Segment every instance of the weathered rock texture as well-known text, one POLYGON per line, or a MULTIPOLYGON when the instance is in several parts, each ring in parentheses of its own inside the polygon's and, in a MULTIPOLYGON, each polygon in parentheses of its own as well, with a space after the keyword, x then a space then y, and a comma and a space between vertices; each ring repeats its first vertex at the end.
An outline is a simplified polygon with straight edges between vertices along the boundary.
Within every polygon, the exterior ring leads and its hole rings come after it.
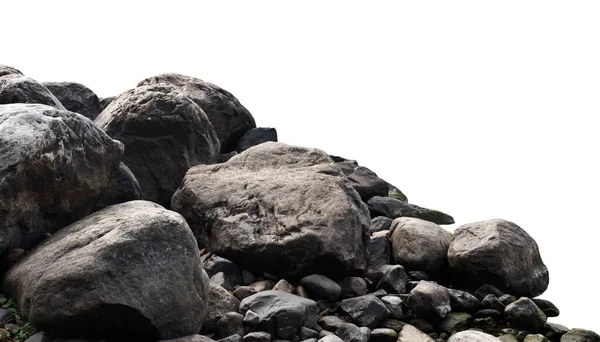
POLYGON ((18 69, 8 66, 4 65, 0 65, 0 77, 13 74, 22 75, 22 74, 18 69))
POLYGON ((65 108, 55 96, 44 86, 38 82, 32 79, 19 74, 13 73, 0 77, 0 104, 24 103, 43 104, 51 106, 61 110, 65 110, 65 108))
POLYGON ((91 119, 95 119, 102 110, 97 96, 91 89, 81 84, 73 82, 44 82, 43 84, 60 102, 67 110, 75 112, 85 116, 91 119))

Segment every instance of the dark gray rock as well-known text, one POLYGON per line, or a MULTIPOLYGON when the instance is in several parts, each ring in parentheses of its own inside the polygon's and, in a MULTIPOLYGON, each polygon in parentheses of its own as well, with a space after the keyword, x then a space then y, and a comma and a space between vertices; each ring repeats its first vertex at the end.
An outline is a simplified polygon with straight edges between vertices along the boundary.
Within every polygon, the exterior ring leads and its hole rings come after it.
POLYGON ((257 293, 258 291, 255 290, 255 289, 248 286, 239 286, 233 291, 233 295, 241 301, 245 298, 257 293))
POLYGON ((110 96, 110 97, 99 99, 99 107, 101 113, 115 98, 116 100, 116 96, 110 96))
POLYGON ((396 187, 393 185, 388 183, 389 188, 388 193, 388 197, 394 198, 403 202, 408 203, 408 199, 404 193, 396 187))
POLYGON ((0 255, 13 248, 30 249, 41 241, 49 234, 87 215, 98 198, 108 187, 114 176, 123 152, 123 144, 113 140, 86 118, 71 112, 58 110, 49 106, 33 104, 0 105, 0 228, 0 255))
POLYGON ((547 319, 546 315, 539 309, 531 299, 523 297, 516 301, 506 306, 504 313, 506 320, 515 327, 525 329, 532 332, 538 332, 542 330, 547 319))
POLYGON ((501 302, 499 300, 495 295, 491 294, 488 294, 481 302, 482 308, 487 309, 493 309, 502 312, 504 311, 505 305, 501 302))
POLYGON ((392 248, 391 243, 389 237, 384 234, 385 230, 377 233, 370 238, 370 243, 371 255, 369 263, 370 266, 376 268, 386 264, 390 264, 392 253, 392 248))
POLYGON ((295 292, 295 290, 294 286, 290 284, 287 280, 283 279, 282 279, 276 283, 273 287, 273 290, 284 291, 284 292, 293 293, 295 292))
POLYGON ((387 293, 402 294, 406 293, 406 286, 408 279, 408 277, 404 269, 401 265, 384 265, 379 268, 382 275, 376 287, 378 289, 384 289, 387 293))
POLYGON ((423 332, 427 334, 435 333, 435 329, 431 323, 426 320, 422 318, 417 318, 409 321, 408 323, 423 332))
POLYGON ((470 327, 473 319, 472 316, 467 313, 461 312, 450 312, 439 325, 439 330, 447 333, 451 335, 457 332, 465 330, 470 327))
POLYGON ((233 294, 219 285, 212 283, 209 284, 207 313, 203 327, 203 332, 216 332, 218 324, 217 324, 221 317, 222 317, 229 312, 236 312, 239 310, 240 302, 233 294))
POLYGON ((330 316, 325 316, 318 319, 318 324, 324 329, 330 331, 334 331, 341 325, 348 322, 350 320, 348 319, 346 320, 341 317, 332 315, 330 316))
POLYGON ((474 288, 485 283, 490 283, 496 285, 502 290, 516 296, 536 297, 545 291, 549 282, 548 270, 542 261, 536 242, 522 229, 514 223, 498 219, 466 224, 455 230, 453 240, 448 251, 448 258, 451 269, 460 275, 466 287, 474 288))
POLYGON ((371 220, 370 229, 370 233, 373 234, 373 233, 381 231, 390 230, 393 220, 384 216, 379 216, 377 217, 376 217, 371 220))
POLYGON ((352 186, 360 195, 363 201, 367 201, 374 196, 388 196, 389 186, 387 182, 378 177, 376 173, 365 167, 359 166, 357 162, 353 160, 349 160, 339 157, 332 156, 332 158, 340 167, 352 186))
POLYGON ((223 337, 227 337, 236 334, 240 336, 245 336, 245 329, 243 323, 244 316, 237 312, 228 312, 223 315, 218 320, 216 326, 216 331, 218 336, 223 337))
POLYGON ((234 334, 221 339, 216 342, 239 342, 242 340, 242 336, 238 334, 234 334))
POLYGON ((350 316, 357 325, 364 327, 375 328, 384 319, 388 317, 389 312, 384 303, 380 299, 373 295, 369 294, 369 295, 346 299, 341 302, 339 307, 342 311, 350 316))
POLYGON ((452 233, 431 222, 415 218, 403 217, 394 220, 392 226, 391 240, 392 244, 393 258, 395 262, 402 265, 409 270, 418 270, 433 274, 437 272, 443 267, 447 265, 447 252, 452 240, 452 233))
MULTIPOLYGON (((473 325, 475 328, 486 329, 490 329, 496 326, 497 324, 498 319, 495 318, 491 316, 487 316, 489 317, 478 317, 473 320, 473 325)), ((497 311, 489 309, 485 309, 488 311, 497 312, 497 311)))
POLYGON ((410 279, 415 280, 430 280, 428 274, 422 271, 408 271, 408 275, 410 279))
POLYGON ((589 330, 579 329, 576 328, 571 330, 564 335, 562 337, 560 341, 563 342, 600 342, 600 335, 594 332, 589 330))
POLYGON ((112 102, 94 121, 96 125, 106 131, 111 137, 120 141, 126 146, 123 161, 133 172, 141 188, 143 198, 157 203, 166 207, 170 207, 171 197, 180 184, 187 170, 194 165, 216 163, 219 156, 219 143, 216 133, 202 109, 172 86, 167 84, 157 84, 132 89, 122 94, 112 102))
POLYGON ((410 324, 405 324, 399 332, 399 334, 397 342, 435 342, 431 337, 426 334, 410 324))
POLYGON ((92 120, 95 119, 102 110, 97 95, 90 89, 82 84, 71 82, 44 82, 43 84, 60 102, 67 110, 80 114, 92 120))
POLYGON ((347 277, 337 282, 341 289, 340 298, 343 299, 350 298, 365 295, 369 292, 368 291, 367 283, 364 278, 356 277, 347 277))
POLYGON ((19 74, 11 74, 0 77, 0 104, 14 104, 18 103, 27 104, 42 104, 47 105, 59 110, 67 110, 54 95, 44 86, 40 83, 32 79, 19 74))
POLYGON ((97 211, 111 205, 123 203, 135 200, 139 200, 142 198, 140 186, 132 172, 125 164, 121 162, 117 170, 114 178, 108 189, 103 193, 94 205, 93 211, 97 211))
POLYGON ((418 317, 425 319, 433 324, 439 324, 451 310, 450 301, 450 294, 446 288, 435 283, 426 281, 421 281, 410 293, 408 300, 408 305, 413 313, 418 317))
POLYGON ((383 302, 390 313, 389 317, 393 318, 397 318, 399 319, 403 318, 404 313, 403 312, 403 302, 399 297, 391 295, 387 296, 385 296, 381 298, 382 303, 383 302))
POLYGON ((200 256, 195 240, 183 217, 156 204, 143 201, 134 201, 105 208, 58 231, 26 256, 5 275, 3 290, 14 299, 22 313, 27 313, 28 320, 45 331, 62 335, 92 338, 128 338, 136 340, 149 340, 166 339, 193 334, 199 331, 206 315, 208 291, 208 278, 202 267, 200 256))
POLYGON ((393 330, 399 333, 402 329, 407 323, 401 321, 397 319, 387 318, 382 321, 379 326, 382 328, 388 328, 393 330))
POLYGON ((242 269, 242 284, 245 285, 249 285, 255 282, 257 278, 256 277, 253 273, 249 271, 244 269, 243 271, 242 269))
POLYGON ((548 300, 543 299, 539 298, 533 298, 532 300, 544 313, 547 317, 555 317, 559 316, 560 312, 558 308, 551 302, 548 300))
POLYGON ((232 291, 235 286, 242 284, 242 275, 240 270, 238 266, 229 260, 219 256, 213 253, 209 258, 205 260, 203 266, 210 278, 218 273, 223 273, 224 279, 226 283, 225 289, 232 291))
MULTIPOLYGON (((504 306, 506 306, 516 301, 518 299, 514 296, 509 294, 505 294, 497 298, 504 306)), ((535 303, 535 298, 534 301, 535 303)), ((538 306, 539 308, 539 305, 538 306)))
POLYGON ((448 339, 448 342, 501 342, 500 340, 492 335, 483 332, 472 330, 466 330, 453 335, 448 339))
POLYGON ((323 275, 317 274, 312 274, 301 279, 300 283, 308 292, 311 297, 315 299, 322 299, 333 302, 339 298, 341 291, 341 287, 334 281, 327 277, 323 275))
POLYGON ((552 341, 560 341, 560 338, 569 331, 569 328, 563 325, 558 324, 550 322, 546 322, 544 326, 544 330, 543 330, 546 337, 547 337, 552 341))
POLYGON ((259 331, 255 332, 251 332, 247 334, 242 338, 242 342, 271 342, 272 338, 272 335, 267 332, 262 331, 259 331))
POLYGON ((222 164, 205 166, 197 166, 189 170, 172 200, 173 208, 184 216, 194 231, 201 245, 205 245, 212 251, 251 271, 269 272, 290 280, 295 281, 307 275, 316 273, 335 278, 365 272, 369 258, 369 237, 368 228, 370 220, 367 208, 343 176, 338 166, 323 152, 319 150, 285 145, 281 143, 267 142, 251 148, 222 164))
POLYGON ((249 148, 260 144, 269 141, 276 142, 278 141, 276 128, 256 127, 258 128, 253 128, 246 132, 237 142, 235 150, 239 153, 243 152, 249 148))
POLYGON ((496 287, 494 285, 488 284, 484 284, 475 290, 474 294, 480 301, 484 299, 487 295, 492 294, 497 297, 504 295, 504 293, 496 287))
POLYGON ((8 66, 4 65, 0 65, 0 77, 8 75, 16 74, 17 75, 23 75, 20 71, 15 68, 8 66))
POLYGON ((386 328, 376 328, 371 331, 371 333, 369 341, 372 342, 396 342, 398 338, 398 333, 392 329, 386 328))
POLYGON ((482 309, 475 312, 474 316, 477 318, 485 318, 490 317, 494 319, 495 320, 499 320, 503 318, 503 312, 497 310, 491 309, 482 309))
POLYGON ((369 328, 365 327, 359 327, 351 323, 344 323, 338 327, 335 333, 339 337, 345 342, 368 342, 371 332, 369 328))
POLYGON ((372 217, 383 216, 393 219, 400 217, 409 217, 418 218, 438 224, 455 224, 454 219, 450 216, 439 211, 420 207, 416 205, 403 202, 400 200, 390 197, 373 196, 367 203, 372 217))
POLYGON ((220 143, 222 152, 229 152, 233 150, 238 139, 251 129, 256 127, 254 119, 250 113, 232 94, 216 85, 196 78, 178 74, 161 74, 141 81, 138 86, 162 83, 168 83, 174 85, 186 96, 196 103, 207 115, 218 136, 220 143))
POLYGON ((316 325, 318 317, 318 310, 316 302, 311 300, 281 291, 270 290, 257 293, 244 299, 240 305, 240 312, 245 315, 248 310, 256 313, 258 317, 258 322, 252 325, 254 328, 271 333, 271 335, 287 339, 291 338, 301 326, 312 328, 316 325))
POLYGON ((306 327, 301 327, 298 329, 297 336, 301 339, 299 340, 304 340, 314 338, 318 338, 318 334, 319 334, 317 331, 306 327))

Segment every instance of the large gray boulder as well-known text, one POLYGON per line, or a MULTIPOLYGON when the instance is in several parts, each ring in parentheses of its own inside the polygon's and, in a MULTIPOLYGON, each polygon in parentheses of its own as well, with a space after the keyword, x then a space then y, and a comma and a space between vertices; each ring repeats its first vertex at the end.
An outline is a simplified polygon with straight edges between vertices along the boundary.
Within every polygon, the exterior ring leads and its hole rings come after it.
POLYGON ((182 216, 147 201, 133 201, 106 208, 60 230, 41 244, 11 269, 6 275, 3 285, 4 293, 14 299, 21 313, 27 320, 43 330, 60 336, 94 338, 141 340, 169 339, 199 333, 206 315, 208 284, 208 278, 202 267, 199 251, 192 233, 182 216))
POLYGON ((139 183, 142 193, 143 199, 152 201, 168 207, 172 196, 189 168, 199 164, 209 164, 217 162, 219 155, 219 141, 211 124, 201 108, 183 94, 174 86, 164 83, 138 87, 121 94, 95 119, 95 124, 107 132, 111 137, 120 141, 126 146, 123 161, 131 170, 139 183))
POLYGON ((229 312, 237 312, 239 309, 240 301, 230 292, 219 285, 211 283, 209 285, 209 290, 207 300, 207 315, 203 325, 203 331, 208 332, 215 332, 217 328, 217 323, 219 319, 229 312))
POLYGON ((123 144, 112 139, 85 117, 74 113, 39 104, 11 104, 0 106, 0 254, 11 248, 21 248, 30 249, 51 233, 87 215, 98 198, 110 185, 117 169, 123 152, 123 144))
POLYGON ((447 265, 447 252, 452 240, 452 233, 431 222, 415 218, 400 217, 394 220, 392 224, 391 240, 392 244, 393 258, 396 263, 403 265, 407 270, 414 270, 423 271, 429 274, 433 274, 439 271, 443 267, 447 265))
POLYGON ((44 82, 43 84, 60 102, 67 110, 75 112, 85 116, 91 119, 95 119, 102 110, 100 104, 99 99, 93 91, 87 87, 81 84, 73 82, 44 82))
POLYGON ((20 74, 12 73, 0 77, 0 104, 26 103, 37 104, 43 104, 51 106, 61 110, 67 110, 60 102, 47 88, 40 83, 30 78, 24 76, 20 74))
POLYGON ((122 203, 135 200, 141 200, 142 198, 140 186, 137 180, 129 168, 125 164, 121 162, 117 170, 113 181, 107 190, 103 193, 95 204, 93 211, 96 211, 111 205, 122 203))
POLYGON ((0 77, 13 74, 22 75, 22 74, 18 69, 8 66, 4 65, 0 65, 0 77))
POLYGON ((446 288, 433 282, 426 281, 422 281, 413 289, 412 289, 408 298, 408 306, 416 316, 424 319, 433 324, 439 324, 451 310, 451 301, 449 292, 446 288))
POLYGON ((400 217, 410 217, 417 218, 439 224, 455 224, 453 217, 440 211, 421 207, 416 205, 407 203, 401 200, 391 197, 372 196, 367 202, 372 217, 383 216, 393 219, 400 217))
POLYGON ((298 279, 309 274, 318 273, 334 278, 364 272, 369 260, 369 226, 370 220, 367 209, 338 167, 323 151, 271 142, 267 142, 251 148, 222 164, 197 166, 189 170, 172 200, 172 209, 184 215, 202 246, 248 270, 273 273, 287 279, 298 279))
POLYGON ((251 129, 256 127, 254 119, 248 110, 229 92, 216 85, 197 78, 178 74, 168 73, 148 78, 140 82, 138 86, 155 84, 160 83, 168 83, 174 85, 186 96, 196 103, 206 113, 216 132, 221 145, 222 152, 229 152, 233 150, 238 139, 251 129))
POLYGON ((514 223, 498 219, 465 224, 454 231, 454 238, 448 250, 448 259, 450 267, 454 272, 460 274, 466 287, 475 288, 486 283, 493 284, 505 292, 517 296, 533 298, 543 293, 549 285, 549 276, 548 271, 541 258, 537 244, 530 235, 514 223))

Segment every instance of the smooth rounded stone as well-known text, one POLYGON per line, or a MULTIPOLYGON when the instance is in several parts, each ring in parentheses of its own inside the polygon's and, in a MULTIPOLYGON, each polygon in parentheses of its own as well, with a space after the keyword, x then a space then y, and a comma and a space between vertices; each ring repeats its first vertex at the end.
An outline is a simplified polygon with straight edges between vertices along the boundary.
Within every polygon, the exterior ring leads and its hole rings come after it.
POLYGON ((501 302, 499 300, 495 295, 491 294, 490 294, 483 298, 481 302, 482 308, 487 309, 491 309, 496 310, 502 312, 504 311, 505 305, 501 302))
POLYGON ((406 284, 408 280, 408 277, 404 269, 401 265, 384 265, 379 268, 382 274, 382 275, 377 284, 376 288, 385 290, 389 293, 402 294, 406 293, 406 284))
POLYGON ((560 342, 600 342, 600 335, 592 331, 588 330, 575 328, 576 329, 572 329, 562 336, 560 342))
POLYGON ((471 324, 473 320, 472 316, 467 313, 461 312, 450 312, 439 325, 439 330, 447 333, 451 335, 452 334, 461 331, 466 330, 471 324))
POLYGON ((537 298, 533 298, 532 300, 542 311, 548 317, 555 317, 559 316, 560 312, 558 308, 551 302, 548 300, 537 298))
POLYGON ((334 156, 331 156, 332 158, 342 170, 352 186, 360 195, 363 201, 366 201, 375 196, 388 196, 389 186, 387 182, 377 176, 377 174, 371 170, 363 166, 358 165, 356 161, 334 156))
POLYGON ((330 331, 334 331, 341 325, 349 322, 349 319, 345 319, 342 317, 331 315, 329 316, 324 316, 318 319, 318 325, 322 327, 324 329, 330 331))
POLYGON ((229 260, 226 259, 215 254, 212 254, 209 258, 204 261, 203 265, 209 277, 213 277, 215 275, 219 273, 223 273, 223 278, 226 284, 225 288, 231 291, 237 286, 242 284, 242 276, 239 267, 229 260))
POLYGON ((91 89, 81 84, 73 82, 43 82, 42 84, 54 95, 67 110, 80 114, 92 120, 94 120, 102 110, 100 106, 99 98, 97 96, 91 89))
POLYGON ((305 327, 301 327, 298 329, 297 336, 301 339, 299 340, 304 340, 314 338, 318 338, 319 333, 315 330, 305 327))
POLYGON ((88 216, 60 230, 47 239, 6 273, 3 285, 4 293, 12 297, 18 305, 20 312, 26 312, 28 320, 44 331, 64 335, 97 338, 128 338, 140 340, 168 339, 198 333, 207 314, 208 288, 208 277, 203 269, 198 248, 190 229, 181 215, 146 201, 134 201, 109 207, 88 216))
POLYGON ((451 310, 450 301, 450 296, 448 290, 444 287, 432 282, 422 281, 410 292, 408 299, 408 305, 413 313, 418 317, 425 319, 433 324, 437 324, 441 322, 451 310))
POLYGON ((517 338, 514 335, 510 334, 505 334, 497 337, 502 342, 519 342, 517 338))
POLYGON ((390 197, 373 196, 367 203, 372 217, 383 216, 393 219, 400 217, 410 217, 417 218, 439 224, 455 224, 454 219, 449 215, 439 211, 425 208, 412 204, 390 197))
POLYGON ((417 318, 409 321, 408 323, 423 332, 427 334, 430 334, 435 333, 435 329, 431 323, 421 318, 417 318))
MULTIPOLYGON (((194 335, 189 335, 184 337, 174 338, 176 339, 163 340, 157 341, 160 342, 214 342, 214 340, 206 336, 201 335, 197 334, 192 334, 194 335)), ((80 340, 67 340, 69 341, 64 341, 67 342, 80 342, 80 340)), ((54 342, 58 342, 60 341, 56 341, 54 342)))
POLYGON ((371 331, 371 333, 369 341, 372 342, 396 342, 398 338, 398 334, 395 330, 387 328, 376 328, 371 331))
POLYGON ((245 269, 243 270, 242 271, 242 285, 249 285, 253 283, 257 280, 256 276, 251 272, 245 269))
POLYGON ((318 342, 345 342, 345 341, 333 334, 329 334, 331 335, 327 335, 319 339, 318 342))
POLYGON ((364 273, 369 259, 369 235, 368 230, 370 219, 367 208, 342 174, 338 166, 321 150, 291 146, 274 142, 267 142, 251 148, 221 164, 194 167, 189 170, 172 200, 173 208, 184 216, 194 231, 201 245, 205 245, 212 251, 249 270, 268 272, 293 281, 311 274, 321 274, 334 278, 364 273))
POLYGON ((290 284, 287 280, 283 279, 281 279, 273 286, 273 290, 277 290, 286 292, 290 293, 294 293, 296 291, 295 290, 294 286, 290 284))
POLYGON ((505 294, 497 298, 504 306, 506 306, 516 301, 518 299, 514 296, 509 294, 505 294))
POLYGON ((233 295, 240 301, 244 299, 245 298, 257 293, 258 291, 257 292, 254 288, 247 286, 239 286, 233 291, 233 295))
POLYGON ((227 337, 236 334, 240 336, 245 336, 245 329, 243 323, 244 315, 238 313, 236 308, 236 312, 229 312, 225 313, 222 317, 218 319, 216 326, 216 331, 218 336, 223 337, 227 337))
POLYGON ((38 104, 11 104, 0 106, 0 228, 0 254, 5 254, 8 250, 16 248, 30 249, 59 229, 89 214, 96 200, 110 185, 117 169, 123 152, 123 146, 120 142, 113 140, 88 119, 74 113, 38 104))
POLYGON ((222 316, 229 312, 236 312, 239 310, 240 302, 233 294, 218 284, 210 283, 209 286, 207 315, 203 327, 203 332, 216 332, 217 328, 217 323, 222 316))
POLYGON ((524 329, 533 332, 541 331, 547 319, 546 315, 539 309, 531 299, 523 297, 518 300, 506 306, 504 313, 506 320, 515 327, 524 329))
POLYGON ((569 328, 563 325, 555 323, 550 322, 546 322, 545 326, 544 327, 544 333, 546 337, 553 341, 558 341, 565 334, 569 331, 569 328))
POLYGON ((392 255, 392 246, 390 240, 387 236, 381 235, 375 236, 370 236, 370 244, 371 254, 370 258, 369 265, 376 268, 386 264, 390 264, 392 255))
POLYGON ((223 272, 219 272, 211 277, 210 278, 209 280, 211 284, 214 284, 224 288, 225 290, 229 291, 233 291, 234 289, 229 283, 226 279, 226 277, 224 273, 223 272))
POLYGON ((229 152, 233 150, 238 139, 251 129, 256 127, 255 120, 247 109, 229 92, 214 84, 193 77, 177 74, 169 73, 148 78, 138 83, 138 86, 166 83, 172 84, 187 97, 196 103, 206 114, 215 130, 221 145, 222 152, 229 152))
POLYGON ((94 205, 93 211, 97 211, 111 205, 123 203, 130 201, 142 199, 141 189, 137 180, 129 168, 125 164, 121 162, 118 167, 113 180, 108 189, 102 193, 94 205))
POLYGON ((59 110, 67 110, 54 95, 44 86, 40 83, 32 79, 19 74, 11 74, 0 77, 0 104, 15 104, 19 103, 24 104, 40 104, 47 105, 59 110))
POLYGON ((349 315, 358 326, 364 327, 375 328, 381 321, 389 316, 389 312, 384 303, 374 295, 370 294, 362 296, 346 299, 341 302, 339 307, 341 311, 349 315))
POLYGON ((403 302, 399 297, 395 296, 388 295, 381 298, 382 303, 383 302, 390 313, 389 317, 393 318, 397 318, 399 319, 403 318, 403 302))
POLYGON ((93 122, 114 139, 121 141, 125 146, 123 161, 133 172, 141 188, 144 199, 169 207, 172 195, 179 186, 187 170, 195 165, 217 163, 220 147, 216 133, 202 109, 173 86, 166 84, 156 84, 132 89, 118 96, 93 122))
POLYGON ((99 100, 99 109, 101 113, 115 98, 116 100, 116 96, 109 96, 111 97, 101 98, 99 100))
POLYGON ((450 296, 450 300, 452 311, 461 312, 465 312, 472 313, 480 309, 481 305, 479 300, 473 295, 465 291, 458 290, 454 289, 447 289, 450 296))
POLYGON ((336 301, 339 297, 341 292, 341 288, 336 282, 325 276, 320 274, 312 274, 301 279, 300 283, 308 292, 311 298, 328 300, 332 302, 336 301))
POLYGON ((409 324, 405 324, 399 332, 397 342, 436 342, 431 337, 426 334, 415 327, 409 324))
POLYGON ((451 336, 448 340, 448 342, 499 342, 500 340, 492 335, 483 332, 471 330, 466 330, 457 333, 451 336))
POLYGON ((524 342, 548 342, 549 340, 544 335, 538 334, 528 334, 523 341, 524 342))
POLYGON ((477 318, 482 318, 491 317, 495 319, 495 320, 499 320, 503 318, 503 312, 497 310, 491 309, 482 309, 475 312, 474 316, 477 318))
POLYGON ((18 69, 8 66, 4 65, 0 65, 0 77, 8 75, 16 74, 17 75, 24 75, 18 69))
POLYGON ((368 288, 366 280, 364 278, 356 277, 347 277, 337 282, 341 290, 340 294, 340 298, 343 299, 361 296, 368 294, 368 288))
POLYGON ((262 331, 259 331, 255 332, 251 332, 247 334, 242 338, 242 342, 271 342, 272 338, 272 336, 270 333, 262 331))
POLYGON ((377 217, 376 217, 371 220, 370 229, 370 233, 373 234, 373 233, 381 231, 390 230, 393 220, 384 216, 379 216, 377 217))
POLYGON ((260 280, 248 285, 249 287, 254 289, 257 292, 272 290, 275 284, 275 282, 267 279, 268 280, 260 280))
POLYGON ((437 272, 443 267, 447 265, 447 252, 452 239, 452 234, 434 223, 417 218, 405 217, 395 218, 392 224, 392 232, 391 237, 393 256, 394 262, 402 265, 406 268, 412 270, 418 270, 433 274, 437 272))
POLYGON ((288 339, 295 335, 298 328, 302 326, 312 328, 316 325, 318 317, 318 309, 315 301, 281 291, 271 290, 260 292, 244 299, 240 305, 240 311, 243 315, 248 311, 254 311, 259 317, 258 323, 252 325, 253 327, 263 331, 267 331, 277 337, 288 339))
POLYGON ((368 342, 370 335, 371 331, 368 327, 363 327, 359 328, 359 327, 351 323, 344 323, 338 327, 335 333, 339 337, 346 342, 368 342))
POLYGON ((277 132, 275 128, 258 127, 257 128, 253 128, 246 132, 237 142, 235 149, 239 154, 251 147, 255 146, 268 141, 276 142, 278 141, 277 132))
POLYGON ((484 299, 487 295, 492 294, 496 296, 497 298, 505 294, 499 289, 495 286, 491 284, 483 284, 475 290, 474 294, 477 298, 480 301, 484 299))
POLYGON ((549 276, 548 271, 541 258, 537 244, 530 235, 517 225, 511 222, 500 219, 495 219, 462 225, 454 231, 454 238, 448 251, 448 260, 452 271, 458 274, 467 288, 473 288, 485 283, 491 283, 503 290, 518 297, 522 296, 531 298, 539 295, 545 291, 549 283, 549 276))

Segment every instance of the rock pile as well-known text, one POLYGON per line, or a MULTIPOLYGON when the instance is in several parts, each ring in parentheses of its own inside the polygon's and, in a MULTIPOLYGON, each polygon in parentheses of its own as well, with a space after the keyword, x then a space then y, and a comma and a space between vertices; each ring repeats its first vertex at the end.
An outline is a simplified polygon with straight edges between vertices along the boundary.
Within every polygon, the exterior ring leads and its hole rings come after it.
POLYGON ((452 233, 438 225, 455 223, 451 215, 412 204, 400 190, 355 161, 330 155, 318 149, 291 146, 278 142, 275 128, 257 127, 251 113, 228 91, 196 78, 169 73, 149 78, 115 98, 100 99, 87 87, 74 83, 38 83, 12 67, 0 66, 0 255, 3 293, 0 297, 0 341, 194 341, 394 342, 445 341, 600 341, 593 331, 569 328, 546 321, 560 312, 550 301, 538 298, 548 286, 549 277, 535 241, 515 223, 499 219, 464 224, 452 233))

